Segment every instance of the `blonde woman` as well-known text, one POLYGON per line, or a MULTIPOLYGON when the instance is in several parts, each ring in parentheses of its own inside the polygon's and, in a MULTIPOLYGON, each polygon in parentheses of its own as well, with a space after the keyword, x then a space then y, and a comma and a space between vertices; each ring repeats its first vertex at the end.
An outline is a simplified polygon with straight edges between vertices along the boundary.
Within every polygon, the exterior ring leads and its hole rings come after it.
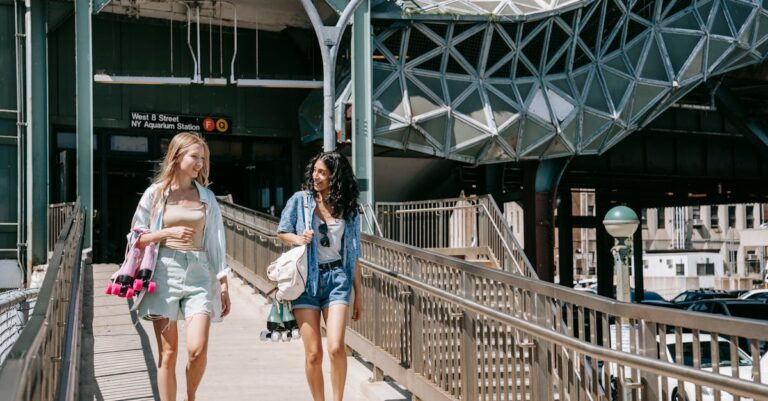
POLYGON ((193 401, 205 370, 210 323, 220 320, 230 312, 227 278, 228 270, 225 259, 225 237, 220 210, 213 192, 207 188, 210 168, 209 149, 203 138, 194 133, 182 132, 172 138, 158 173, 141 198, 133 219, 133 229, 128 237, 129 242, 137 241, 139 248, 155 242, 159 247, 154 275, 157 286, 154 293, 142 292, 134 307, 142 318, 153 321, 158 348, 158 385, 161 401, 176 401, 177 384, 175 372, 178 347, 178 320, 186 320, 187 347, 188 363, 186 369, 186 401, 193 401))

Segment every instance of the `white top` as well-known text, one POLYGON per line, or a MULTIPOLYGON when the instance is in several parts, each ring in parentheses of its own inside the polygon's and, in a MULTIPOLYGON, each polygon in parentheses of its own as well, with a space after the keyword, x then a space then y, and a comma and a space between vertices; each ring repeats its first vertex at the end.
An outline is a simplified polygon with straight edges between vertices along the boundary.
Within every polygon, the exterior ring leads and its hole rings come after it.
POLYGON ((330 241, 330 246, 328 247, 322 246, 320 242, 324 235, 320 233, 319 227, 322 222, 321 218, 315 218, 313 226, 314 235, 317 241, 318 247, 318 264, 327 263, 343 259, 342 258, 341 251, 342 239, 345 227, 345 221, 342 219, 332 219, 327 222, 328 230, 327 235, 330 241))

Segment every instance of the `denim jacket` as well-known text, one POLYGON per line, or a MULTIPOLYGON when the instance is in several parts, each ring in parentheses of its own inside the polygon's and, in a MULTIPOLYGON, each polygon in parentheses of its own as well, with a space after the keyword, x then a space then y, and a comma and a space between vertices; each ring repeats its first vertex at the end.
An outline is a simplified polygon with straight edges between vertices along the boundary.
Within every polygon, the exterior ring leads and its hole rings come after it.
MULTIPOLYGON (((356 262, 360 254, 360 226, 359 213, 356 213, 345 221, 345 226, 342 244, 343 265, 349 277, 354 278, 356 262)), ((286 206, 282 213, 277 233, 290 233, 299 235, 305 231, 303 212, 306 191, 298 191, 287 202, 286 206)), ((315 235, 309 248, 308 257, 308 278, 305 291, 309 295, 316 296, 318 287, 319 271, 317 259, 318 251, 318 236, 315 235)), ((314 197, 309 195, 310 228, 317 217, 314 212, 316 207, 314 197)))
MULTIPOLYGON (((203 238, 204 249, 207 253, 211 267, 216 274, 216 279, 220 279, 228 274, 230 270, 226 261, 226 253, 225 232, 220 208, 213 192, 209 189, 194 181, 199 193, 200 200, 205 206, 206 214, 203 238)), ((166 190, 161 201, 153 202, 157 192, 157 184, 152 184, 145 191, 138 205, 132 221, 132 230, 127 236, 129 244, 138 239, 137 229, 148 230, 152 232, 159 231, 163 226, 163 218, 166 200, 171 190, 166 190)), ((221 321, 221 308, 220 285, 215 285, 218 294, 214 297, 214 312, 213 321, 221 321)), ((143 297, 142 295, 134 304, 134 308, 137 308, 143 297)))

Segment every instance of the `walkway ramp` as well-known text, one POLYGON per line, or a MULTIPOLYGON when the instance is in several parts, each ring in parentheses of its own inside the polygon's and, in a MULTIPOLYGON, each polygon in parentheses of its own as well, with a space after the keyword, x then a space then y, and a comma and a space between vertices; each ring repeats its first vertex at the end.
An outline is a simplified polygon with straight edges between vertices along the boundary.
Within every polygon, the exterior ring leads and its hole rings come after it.
MULTIPOLYGON (((362 234, 362 253, 358 265, 361 270, 364 305, 362 320, 350 323, 346 344, 373 363, 376 379, 387 374, 413 392, 412 400, 447 401, 495 401, 504 400, 557 401, 600 401, 702 399, 702 393, 716 393, 721 399, 768 400, 768 386, 762 383, 764 366, 756 362, 762 357, 760 346, 768 342, 765 324, 745 319, 734 319, 618 302, 539 280, 490 197, 377 204, 373 226, 379 235, 362 234), (499 267, 489 267, 437 253, 434 248, 489 247, 499 262, 499 267), (736 366, 738 354, 743 360, 736 378, 730 370, 708 371, 709 360, 715 366, 736 366), (709 337, 718 339, 719 346, 709 355, 709 337)), ((272 288, 266 277, 266 266, 285 249, 276 237, 277 218, 222 200, 227 240, 227 260, 233 269, 264 292, 272 288)))
MULTIPOLYGON (((259 333, 264 328, 269 307, 262 296, 238 278, 230 277, 230 288, 234 312, 221 323, 212 325, 207 372, 198 391, 198 400, 308 401, 312 399, 304 377, 302 344, 298 341, 274 344, 259 341, 259 333)), ((87 277, 84 317, 85 327, 80 389, 80 400, 156 400, 157 396, 155 363, 157 352, 152 323, 138 320, 135 314, 129 313, 129 302, 122 298, 104 295, 102 290, 118 265, 93 264, 92 274, 87 277)), ((345 400, 354 401, 379 400, 403 400, 404 396, 389 386, 369 384, 372 372, 360 359, 348 357, 348 374, 345 400)), ((180 351, 177 365, 178 399, 183 399, 185 392, 184 368, 186 364, 184 324, 180 323, 180 351)), ((327 355, 324 359, 326 379, 329 384, 327 355)), ((331 399, 331 390, 328 384, 326 398, 331 399)))

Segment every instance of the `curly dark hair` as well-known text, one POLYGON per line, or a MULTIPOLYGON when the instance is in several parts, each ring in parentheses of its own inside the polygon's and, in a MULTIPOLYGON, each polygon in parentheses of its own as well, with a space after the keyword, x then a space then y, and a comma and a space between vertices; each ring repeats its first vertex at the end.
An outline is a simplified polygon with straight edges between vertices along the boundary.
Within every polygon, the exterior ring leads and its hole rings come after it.
POLYGON ((330 191, 327 201, 331 206, 333 211, 334 217, 342 217, 346 220, 357 215, 360 207, 358 203, 359 191, 356 180, 351 166, 346 157, 335 151, 321 153, 312 158, 306 168, 303 189, 308 190, 315 196, 313 175, 314 167, 318 160, 322 160, 331 174, 330 185, 330 191))

